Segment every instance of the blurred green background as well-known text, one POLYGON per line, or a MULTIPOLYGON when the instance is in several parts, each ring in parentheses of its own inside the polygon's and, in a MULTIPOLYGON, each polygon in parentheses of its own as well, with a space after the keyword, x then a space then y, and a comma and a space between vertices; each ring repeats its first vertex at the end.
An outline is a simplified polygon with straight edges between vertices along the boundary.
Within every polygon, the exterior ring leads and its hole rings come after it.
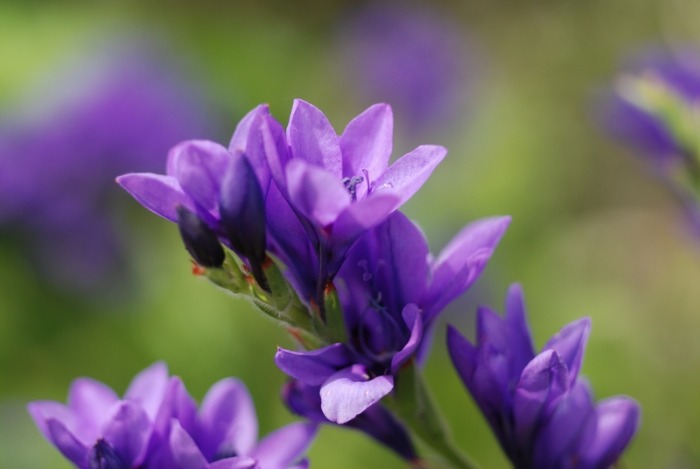
MULTIPOLYGON (((595 98, 611 82, 625 58, 648 45, 700 44, 698 2, 653 0, 496 0, 407 3, 453 23, 465 45, 453 59, 470 67, 451 93, 460 97, 453 114, 418 128, 395 107, 395 157, 422 143, 443 144, 450 153, 424 188, 404 208, 423 227, 435 252, 465 223, 481 216, 511 214, 514 221, 477 287, 450 307, 444 318, 469 333, 477 302, 502 309, 502 298, 511 281, 523 282, 528 301, 530 322, 538 347, 562 326, 582 315, 592 316, 593 328, 583 369, 600 399, 615 394, 630 394, 643 405, 643 425, 625 457, 625 467, 687 468, 700 466, 699 342, 700 318, 700 242, 685 226, 681 210, 632 151, 611 141, 595 122, 595 98)), ((0 468, 68 467, 56 450, 41 438, 23 407, 34 399, 64 400, 72 378, 85 375, 104 381, 121 393, 138 370, 163 359, 199 401, 211 384, 228 375, 242 378, 254 396, 263 434, 293 419, 279 402, 278 390, 285 379, 271 361, 277 345, 292 345, 283 332, 245 304, 230 298, 190 272, 190 263, 173 225, 146 212, 114 185, 110 209, 119 214, 129 268, 126 279, 87 294, 60 289, 40 276, 15 236, 0 236, 0 468)), ((302 97, 321 108, 338 130, 375 100, 356 86, 358 70, 346 57, 347 24, 366 4, 354 1, 274 1, 206 2, 73 2, 3 1, 0 5, 0 111, 9 112, 38 76, 47 82, 63 62, 103 38, 147 34, 166 46, 200 85, 217 118, 218 140, 226 144, 239 118, 256 104, 267 101, 278 120, 286 124, 293 97, 302 97)), ((452 426, 456 442, 486 468, 507 466, 492 435, 450 367, 442 339, 445 328, 440 328, 427 371, 439 403, 452 426)), ((356 432, 325 427, 309 453, 314 468, 406 467, 398 458, 356 432)))

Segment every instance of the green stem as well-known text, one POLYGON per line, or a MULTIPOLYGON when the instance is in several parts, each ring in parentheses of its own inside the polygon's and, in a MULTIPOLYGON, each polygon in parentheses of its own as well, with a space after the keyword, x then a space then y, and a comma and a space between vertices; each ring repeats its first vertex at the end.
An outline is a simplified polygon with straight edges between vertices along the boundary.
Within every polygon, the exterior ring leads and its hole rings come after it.
POLYGON ((478 465, 454 446, 447 427, 427 388, 422 376, 413 363, 402 369, 397 377, 394 391, 387 403, 389 408, 409 427, 412 432, 431 448, 455 469, 477 469, 478 465))

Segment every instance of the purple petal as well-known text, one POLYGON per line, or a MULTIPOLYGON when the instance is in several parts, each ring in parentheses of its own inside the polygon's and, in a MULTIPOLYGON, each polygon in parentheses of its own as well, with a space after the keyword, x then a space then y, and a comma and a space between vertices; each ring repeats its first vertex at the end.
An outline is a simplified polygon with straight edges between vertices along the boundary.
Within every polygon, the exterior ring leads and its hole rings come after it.
POLYGON ((146 447, 149 438, 151 434, 152 424, 145 412, 138 404, 132 401, 122 401, 119 405, 114 415, 111 420, 107 425, 103 432, 104 439, 109 443, 119 457, 123 461, 131 467, 136 467, 141 463, 145 455, 146 447))
POLYGON ((401 204, 410 198, 424 183, 438 164, 442 161, 447 152, 445 148, 437 146, 423 145, 402 157, 393 164, 376 180, 372 182, 372 192, 377 192, 387 190, 398 195, 400 199, 401 204))
POLYGON ((551 349, 556 350, 566 364, 569 371, 569 385, 571 386, 576 379, 581 366, 587 340, 590 332, 591 324, 590 318, 583 318, 569 324, 560 330, 556 335, 551 338, 543 348, 543 351, 551 349))
POLYGON ((177 420, 173 419, 169 439, 169 445, 173 458, 177 465, 177 469, 203 469, 207 467, 207 461, 199 449, 190 435, 182 428, 177 420))
POLYGON ((334 423, 343 424, 351 420, 393 390, 393 377, 384 375, 370 379, 361 365, 353 365, 352 367, 339 371, 328 379, 321 388, 322 409, 325 416, 334 423))
POLYGON ((409 304, 404 307, 402 314, 403 318, 411 333, 408 341, 400 351, 396 353, 392 359, 391 366, 392 374, 396 374, 401 366, 412 357, 421 341, 423 329, 422 327, 421 310, 414 304, 409 304))
POLYGON ((253 458, 257 460, 261 469, 284 469, 302 457, 313 440, 317 431, 317 425, 312 423, 293 423, 277 430, 263 438, 250 455, 253 458))
POLYGON ((289 151, 283 128, 280 123, 270 116, 266 116, 261 120, 260 127, 260 136, 262 140, 265 159, 273 179, 278 184, 280 188, 286 188, 286 177, 285 168, 290 159, 289 151))
POLYGON ((87 445, 98 437, 97 428, 93 425, 88 426, 79 422, 77 417, 72 409, 65 405, 54 401, 35 401, 28 404, 27 408, 29 413, 40 431, 47 440, 53 442, 48 424, 49 420, 61 422, 64 427, 72 432, 83 430, 82 435, 75 435, 87 445))
POLYGON ((218 205, 220 185, 221 180, 226 171, 231 155, 226 148, 214 142, 202 140, 193 140, 180 143, 173 151, 179 152, 174 169, 176 177, 184 192, 205 210, 213 213, 218 205))
POLYGON ((513 408, 516 436, 519 442, 530 441, 533 431, 537 426, 548 404, 568 390, 568 371, 564 362, 555 350, 548 350, 537 355, 525 368, 515 391, 513 401, 513 408))
POLYGON ((336 221, 338 217, 351 203, 351 197, 339 178, 322 168, 294 159, 286 166, 287 181, 290 200, 294 207, 311 220, 322 227, 326 227, 336 221))
POLYGON ((111 411, 113 404, 119 400, 118 396, 111 388, 100 382, 89 378, 77 378, 71 385, 68 398, 68 404, 78 418, 84 421, 81 425, 86 425, 93 422, 96 428, 101 428, 111 416, 111 411))
POLYGON ((339 243, 350 243, 356 239, 361 234, 385 220, 389 214, 395 210, 399 204, 399 200, 397 196, 393 194, 378 194, 357 201, 350 204, 339 216, 335 222, 333 229, 333 234, 339 243))
POLYGON ((328 378, 342 368, 349 366, 351 358, 350 354, 344 344, 337 343, 323 348, 306 352, 296 352, 279 348, 275 356, 275 363, 284 373, 306 384, 314 386, 323 384, 328 378))
POLYGON ((307 102, 299 99, 294 101, 287 131, 287 137, 294 158, 303 160, 314 165, 322 167, 339 181, 342 177, 342 157, 337 134, 325 116, 319 109, 307 102))
POLYGON ((248 141, 251 131, 251 127, 262 115, 269 115, 269 106, 266 104, 260 104, 250 111, 240 120, 235 129, 228 147, 229 152, 234 153, 236 152, 245 153, 248 146, 248 141))
POLYGON ((176 179, 172 177, 148 173, 132 173, 117 177, 116 181, 142 205, 149 210, 156 214, 173 222, 177 222, 177 214, 176 210, 177 206, 181 205, 193 211, 195 210, 193 202, 183 191, 176 179))
POLYGON ((87 467, 88 450, 87 446, 77 439, 66 427, 62 422, 50 418, 47 422, 47 427, 49 434, 49 438, 53 443, 65 457, 74 463, 79 467, 87 467))
POLYGON ((640 417, 640 409, 638 404, 630 398, 620 396, 602 400, 596 407, 595 411, 597 419, 593 438, 587 441, 583 441, 580 450, 580 456, 582 463, 582 467, 599 468, 605 468, 613 466, 633 437, 639 425, 640 417))
MULTIPOLYGON (((340 146, 343 157, 343 176, 347 177, 358 176, 364 176, 365 170, 371 179, 379 177, 387 168, 392 149, 393 129, 393 117, 390 105, 384 104, 375 104, 353 119, 348 125, 340 138, 340 146)), ((358 199, 362 197, 366 191, 367 184, 360 184, 357 191, 358 199)))
POLYGON ((169 381, 163 398, 162 403, 154 420, 153 429, 153 433, 150 444, 151 448, 160 447, 169 437, 171 419, 176 418, 184 430, 190 433, 195 433, 196 428, 197 404, 188 393, 179 377, 172 377, 169 381))
POLYGON ((256 460, 252 458, 246 457, 230 457, 232 458, 227 458, 216 461, 207 465, 207 469, 261 469, 256 460))
POLYGON ((527 322, 525 309, 524 296, 522 288, 519 284, 512 284, 506 295, 505 306, 505 321, 510 332, 510 347, 512 351, 511 355, 513 358, 513 371, 519 375, 527 364, 533 359, 535 355, 530 332, 527 322))
POLYGON ((447 345, 449 354, 453 364, 464 384, 471 389, 471 384, 474 378, 474 373, 476 369, 478 356, 477 348, 473 345, 452 326, 450 324, 447 331, 447 345))
POLYGON ((124 398, 132 400, 140 404, 151 420, 154 420, 163 400, 169 381, 168 370, 167 365, 163 362, 157 362, 144 370, 134 377, 125 393, 124 398))
POLYGON ((464 227, 448 244, 441 252, 433 265, 433 278, 426 299, 422 302, 426 310, 425 324, 431 322, 446 305, 469 288, 476 280, 482 272, 510 222, 510 217, 495 217, 478 220, 464 227))

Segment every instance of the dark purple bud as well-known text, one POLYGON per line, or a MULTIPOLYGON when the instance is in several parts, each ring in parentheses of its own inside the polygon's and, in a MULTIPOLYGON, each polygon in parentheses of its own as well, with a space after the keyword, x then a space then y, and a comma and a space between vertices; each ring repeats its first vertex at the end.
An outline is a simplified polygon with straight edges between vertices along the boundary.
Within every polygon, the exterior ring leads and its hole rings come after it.
POLYGON ((95 444, 91 450, 89 456, 89 469, 128 469, 128 465, 123 463, 123 462, 109 443, 104 440, 101 437, 95 444))
POLYGON ((261 287, 268 289, 262 265, 266 258, 266 236, 265 207, 263 193, 255 172, 246 157, 242 154, 235 153, 221 183, 219 206, 222 228, 233 249, 248 259, 254 277, 261 287))
POLYGON ((178 225, 181 236, 187 250, 195 261, 200 265, 204 267, 221 267, 225 259, 225 253, 215 233, 193 212, 182 206, 177 206, 178 225))

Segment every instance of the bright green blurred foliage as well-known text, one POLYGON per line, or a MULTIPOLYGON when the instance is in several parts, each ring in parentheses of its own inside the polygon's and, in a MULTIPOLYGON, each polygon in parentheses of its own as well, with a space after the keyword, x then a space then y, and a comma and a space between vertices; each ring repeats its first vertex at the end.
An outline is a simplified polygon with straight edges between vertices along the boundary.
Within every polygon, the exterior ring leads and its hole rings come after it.
MULTIPOLYGON (((493 214, 511 214, 514 221, 476 289, 448 309, 447 319, 469 333, 476 303, 487 303, 500 311, 507 284, 522 281, 529 305, 530 323, 539 346, 563 325, 584 314, 593 317, 593 329, 583 370, 600 398, 615 394, 630 394, 643 405, 642 427, 625 458, 625 467, 700 467, 700 406, 697 402, 700 362, 700 241, 686 230, 681 211, 630 151, 610 143, 595 123, 595 100, 627 55, 648 44, 700 43, 700 30, 692 30, 687 19, 699 17, 700 4, 659 0, 497 1, 438 2, 437 8, 462 26, 480 54, 469 115, 423 142, 446 145, 451 152, 421 192, 406 206, 406 212, 423 226, 435 251, 469 220, 493 214)), ((53 448, 43 440, 22 407, 33 399, 64 400, 72 378, 92 376, 122 392, 134 374, 156 360, 165 360, 198 400, 213 382, 231 374, 244 380, 253 394, 264 433, 292 419, 277 398, 284 378, 272 361, 276 345, 292 346, 284 332, 252 310, 193 275, 175 226, 152 216, 123 194, 122 208, 131 219, 129 252, 135 266, 130 285, 107 295, 78 298, 42 283, 12 239, 0 239, 0 467, 68 467, 53 448)), ((13 104, 26 85, 101 35, 147 31, 181 55, 222 109, 230 132, 242 114, 260 102, 269 102, 273 113, 285 124, 294 96, 320 106, 338 129, 370 104, 350 88, 354 71, 343 69, 338 53, 337 23, 357 6, 355 2, 135 2, 0 2, 0 106, 13 104)), ((427 372, 437 398, 453 427, 456 441, 486 468, 506 465, 493 437, 451 368, 443 346, 444 330, 439 329, 427 372)), ((355 432, 325 427, 310 453, 314 468, 405 467, 396 457, 355 432)), ((395 155, 417 143, 405 136, 395 142, 395 155)), ((397 135, 402 135, 400 114, 395 116, 397 135)))

